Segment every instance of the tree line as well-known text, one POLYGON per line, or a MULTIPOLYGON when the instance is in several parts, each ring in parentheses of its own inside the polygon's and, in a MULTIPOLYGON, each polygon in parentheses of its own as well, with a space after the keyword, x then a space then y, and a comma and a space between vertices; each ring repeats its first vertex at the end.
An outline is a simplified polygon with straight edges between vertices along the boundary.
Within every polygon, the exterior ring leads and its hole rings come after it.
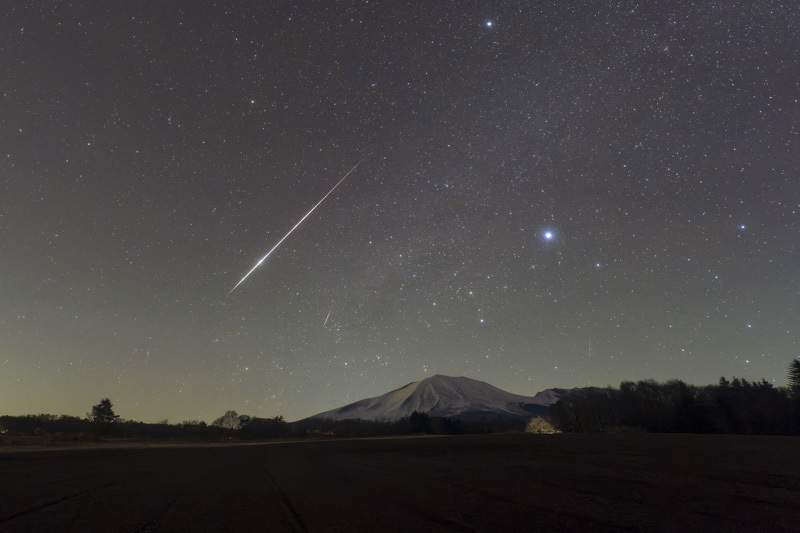
POLYGON ((112 403, 109 398, 104 398, 83 418, 66 415, 50 415, 0 416, 0 436, 33 436, 48 437, 52 440, 65 441, 97 440, 107 438, 150 439, 196 441, 218 441, 316 437, 352 437, 389 436, 415 434, 433 434, 448 435, 478 433, 499 433, 523 430, 526 421, 521 419, 507 419, 482 417, 466 420, 452 418, 428 416, 426 412, 416 411, 408 417, 393 421, 375 421, 356 419, 341 420, 315 419, 289 424, 281 415, 270 418, 252 417, 229 410, 210 424, 195 420, 189 420, 176 424, 171 424, 166 420, 155 423, 147 423, 121 419, 114 411, 112 403))
POLYGON ((463 418, 455 417, 430 416, 427 412, 414 410, 410 416, 391 421, 383 421, 356 419, 333 420, 329 419, 316 419, 306 420, 292 424, 296 433, 304 433, 310 436, 318 435, 323 436, 350 437, 392 436, 422 434, 445 435, 476 434, 518 432, 524 430, 527 420, 522 418, 511 418, 484 416, 463 418))
POLYGON ((717 384, 702 386, 689 385, 679 379, 661 383, 654 380, 623 381, 618 388, 592 389, 574 389, 550 408, 550 420, 556 428, 564 432, 606 432, 630 429, 652 432, 710 433, 787 435, 800 434, 800 360, 795 359, 789 366, 788 387, 775 387, 765 380, 753 381, 735 377, 729 380, 722 376, 717 384))
MULTIPOLYGON (((796 359, 789 366, 788 387, 775 387, 765 380, 753 381, 735 377, 730 380, 723 377, 715 385, 695 386, 676 379, 661 383, 651 379, 622 382, 619 387, 574 389, 550 407, 550 421, 557 430, 564 432, 609 432, 629 429, 653 432, 710 433, 791 435, 800 433, 800 360, 796 359)), ((165 420, 154 424, 124 420, 117 415, 109 398, 104 398, 83 418, 66 415, 50 415, 0 416, 0 435, 49 436, 61 440, 89 440, 110 437, 140 439, 163 439, 211 441, 241 439, 248 440, 313 436, 359 437, 429 433, 436 434, 496 433, 524 430, 526 420, 489 418, 469 419, 429 417, 427 413, 416 411, 409 417, 390 422, 358 420, 334 420, 316 419, 290 424, 281 416, 259 418, 228 411, 209 425, 202 421, 188 420, 178 424, 170 424, 165 420)), ((529 427, 528 431, 538 433, 548 431, 529 427)))
POLYGON ((16 416, 0 415, 0 436, 49 437, 58 441, 88 441, 106 438, 150 439, 197 441, 213 441, 239 439, 262 439, 287 437, 290 433, 288 424, 281 415, 271 418, 261 418, 238 414, 234 411, 229 411, 209 425, 205 421, 187 420, 177 424, 170 424, 167 420, 151 423, 121 419, 114 411, 112 403, 108 398, 104 398, 83 418, 67 415, 55 415, 45 414, 16 416))

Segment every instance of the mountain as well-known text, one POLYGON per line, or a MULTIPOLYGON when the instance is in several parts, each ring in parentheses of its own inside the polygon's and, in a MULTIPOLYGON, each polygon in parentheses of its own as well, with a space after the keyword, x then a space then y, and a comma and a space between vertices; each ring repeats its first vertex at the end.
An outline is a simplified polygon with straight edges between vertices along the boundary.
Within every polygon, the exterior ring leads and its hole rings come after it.
POLYGON ((549 407, 568 391, 564 389, 549 389, 530 397, 509 393, 484 382, 464 377, 452 377, 440 375, 435 375, 429 378, 411 383, 381 396, 361 400, 348 405, 309 417, 306 421, 323 419, 334 420, 357 419, 373 421, 393 421, 410 416, 414 410, 425 412, 431 417, 486 418, 519 418, 547 414, 549 407))

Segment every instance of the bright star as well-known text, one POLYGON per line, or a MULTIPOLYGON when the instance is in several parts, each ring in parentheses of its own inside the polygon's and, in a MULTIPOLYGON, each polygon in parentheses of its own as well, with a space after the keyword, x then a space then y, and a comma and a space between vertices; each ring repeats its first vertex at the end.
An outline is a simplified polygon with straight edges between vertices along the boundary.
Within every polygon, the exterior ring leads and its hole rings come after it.
POLYGON ((485 24, 486 27, 491 28, 493 26, 493 22, 490 20, 488 21, 486 21, 485 24))
POLYGON ((546 231, 544 234, 544 238, 547 240, 552 240, 553 238, 553 233, 550 231, 546 231))

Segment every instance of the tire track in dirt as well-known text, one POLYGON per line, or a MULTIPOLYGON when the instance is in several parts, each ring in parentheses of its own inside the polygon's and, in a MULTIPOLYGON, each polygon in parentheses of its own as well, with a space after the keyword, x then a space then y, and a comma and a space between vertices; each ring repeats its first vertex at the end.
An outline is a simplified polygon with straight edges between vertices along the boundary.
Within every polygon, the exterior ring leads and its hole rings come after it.
POLYGON ((143 521, 138 523, 131 524, 124 528, 125 533, 145 533, 158 530, 158 524, 162 518, 162 517, 166 515, 170 509, 174 507, 180 498, 176 496, 172 496, 164 507, 155 512, 154 515, 143 521))
POLYGON ((305 533, 308 531, 303 522, 299 514, 293 506, 285 493, 281 490, 272 474, 264 466, 264 471, 271 483, 275 493, 283 509, 290 526, 294 532, 295 531, 305 533))
POLYGON ((46 510, 52 507, 69 501, 76 498, 101 490, 131 482, 149 476, 149 474, 136 478, 126 479, 125 481, 115 482, 104 484, 100 486, 92 487, 76 493, 45 503, 34 508, 25 510, 4 518, 0 518, 0 526, 22 517, 46 510))

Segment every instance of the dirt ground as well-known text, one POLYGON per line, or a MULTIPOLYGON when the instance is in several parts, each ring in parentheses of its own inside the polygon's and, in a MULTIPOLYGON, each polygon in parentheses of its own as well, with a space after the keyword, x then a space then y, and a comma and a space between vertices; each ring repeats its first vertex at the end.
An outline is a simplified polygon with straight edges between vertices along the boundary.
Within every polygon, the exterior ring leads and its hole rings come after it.
POLYGON ((247 445, 164 446, 12 451, 0 449, 0 531, 555 531, 798 531, 800 520, 800 439, 788 437, 677 435, 512 435, 469 436, 325 441, 247 445))

